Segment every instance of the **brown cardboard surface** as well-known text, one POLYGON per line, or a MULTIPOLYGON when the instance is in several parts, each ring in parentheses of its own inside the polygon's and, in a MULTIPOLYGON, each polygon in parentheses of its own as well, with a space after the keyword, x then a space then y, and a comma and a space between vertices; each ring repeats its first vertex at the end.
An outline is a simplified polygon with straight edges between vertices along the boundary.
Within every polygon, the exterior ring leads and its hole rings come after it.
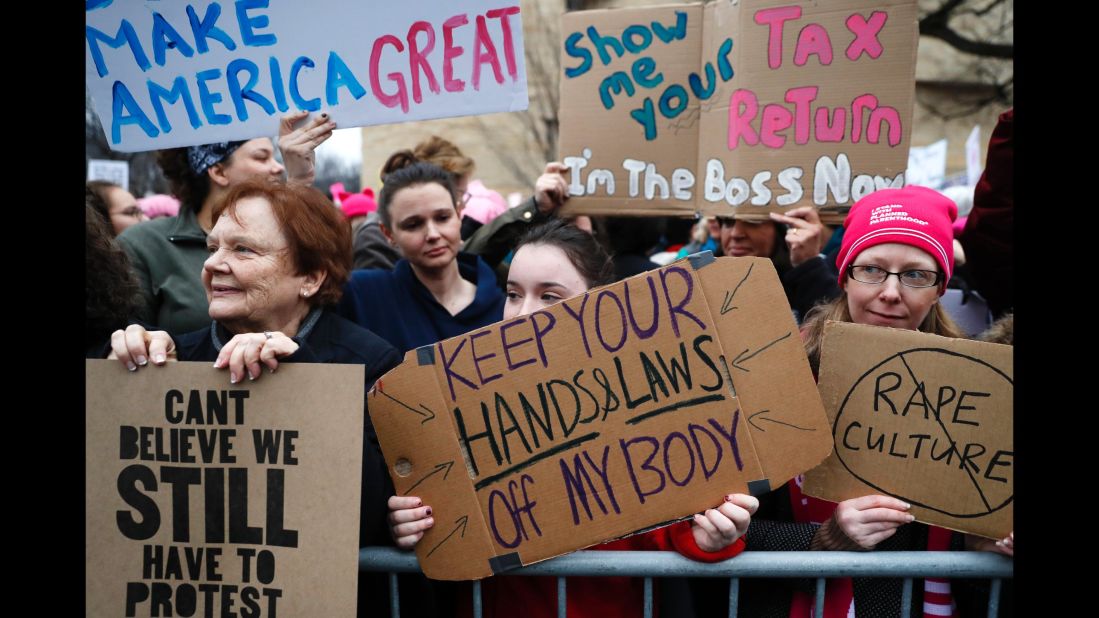
POLYGON ((505 321, 407 353, 404 363, 381 378, 370 395, 370 411, 398 494, 420 496, 432 508, 436 523, 417 544, 417 556, 427 576, 438 579, 476 579, 677 520, 719 504, 727 492, 760 493, 819 463, 831 449, 826 418, 788 305, 770 260, 755 258, 714 258, 705 253, 559 303, 536 313, 505 321))
POLYGON ((612 171, 615 190, 614 195, 608 196, 601 190, 588 197, 572 197, 565 207, 571 211, 593 214, 621 214, 624 209, 644 215, 694 213, 694 199, 678 199, 672 189, 673 169, 692 170, 698 147, 697 117, 699 105, 697 99, 689 101, 687 109, 677 123, 660 122, 657 110, 656 140, 645 141, 643 127, 630 115, 633 110, 642 108, 647 98, 656 109, 660 92, 672 82, 686 86, 688 75, 697 69, 701 50, 703 23, 701 3, 647 8, 569 12, 562 15, 562 41, 572 33, 581 33, 584 38, 578 43, 592 54, 591 69, 576 77, 568 77, 568 71, 581 63, 562 52, 560 157, 584 157, 587 161, 585 173, 597 168, 612 171), (621 38, 629 28, 638 42, 651 41, 641 53, 633 54, 620 42, 625 54, 619 59, 608 46, 607 53, 613 60, 605 66, 588 32, 592 27, 600 36, 621 38), (623 167, 626 159, 650 164, 666 179, 666 195, 656 183, 646 188, 643 172, 636 177, 636 191, 631 191, 631 173, 623 167), (632 96, 625 92, 613 95, 613 107, 608 111, 601 100, 601 85, 616 73, 635 91, 632 96), (653 62, 652 78, 663 82, 654 89, 640 87, 631 73, 636 62, 653 62))
POLYGON ((117 361, 91 360, 86 363, 86 600, 88 616, 151 616, 153 600, 167 598, 174 615, 205 615, 206 588, 212 589, 213 613, 220 615, 226 601, 233 610, 258 616, 354 616, 356 604, 359 506, 363 429, 363 367, 351 365, 284 364, 260 381, 229 386, 226 372, 211 369, 208 363, 175 363, 130 374, 117 361), (259 462, 253 431, 281 431, 277 459, 259 462), (174 446, 183 431, 194 431, 187 461, 174 446), (148 593, 131 614, 126 613, 128 594, 135 600, 148 593), (224 417, 210 416, 219 406, 224 401, 224 417), (201 447, 216 439, 209 458, 201 447), (145 555, 160 555, 159 569, 145 555), (239 552, 252 552, 247 564, 239 552), (230 446, 226 457, 221 441, 230 446), (212 556, 217 566, 207 569, 212 556))
POLYGON ((835 449, 825 462, 805 475, 804 493, 836 501, 877 493, 894 496, 912 504, 912 512, 919 521, 997 539, 1007 536, 1013 530, 1013 359, 1011 346, 948 338, 905 330, 832 322, 826 325, 819 384, 833 432, 835 449))
POLYGON ((559 157, 575 171, 565 173, 572 186, 566 212, 581 214, 760 214, 814 204, 827 222, 841 222, 851 204, 867 192, 903 183, 911 131, 917 38, 916 3, 912 0, 841 0, 834 2, 795 3, 771 0, 746 0, 736 3, 696 4, 565 13, 562 17, 561 131, 559 157), (683 38, 666 42, 654 35, 649 46, 641 46, 649 33, 676 25, 678 13, 687 16, 683 38), (618 93, 610 110, 600 100, 600 87, 607 79, 631 85, 635 94, 618 93), (829 122, 843 115, 846 129, 836 138, 817 130, 817 113, 827 113, 829 122), (604 37, 617 38, 624 52, 619 58, 611 43, 604 46, 610 61, 604 65, 589 29, 604 37), (627 158, 653 165, 651 172, 639 172, 636 191, 631 189, 627 158), (588 181, 595 169, 613 174, 615 191, 588 181), (781 36, 771 37, 774 11, 793 10, 782 21, 781 36), (737 140, 736 120, 742 105, 749 131, 737 140), (650 100, 656 120, 647 126, 635 117, 646 118, 650 100), (585 52, 592 57, 591 68, 578 75, 585 52), (645 88, 643 80, 661 74, 661 83, 645 88), (679 92, 686 94, 688 102, 679 113, 679 92), (673 175, 684 177, 677 197, 673 175), (764 124, 775 129, 766 140, 764 124), (758 110, 748 118, 752 101, 758 110))

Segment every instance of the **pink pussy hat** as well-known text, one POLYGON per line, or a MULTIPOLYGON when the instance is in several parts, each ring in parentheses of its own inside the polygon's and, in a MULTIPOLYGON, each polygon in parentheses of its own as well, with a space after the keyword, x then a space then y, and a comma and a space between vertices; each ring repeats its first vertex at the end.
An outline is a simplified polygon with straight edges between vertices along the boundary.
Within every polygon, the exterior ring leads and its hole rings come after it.
POLYGON ((360 193, 342 193, 339 195, 340 201, 340 207, 346 218, 350 219, 357 216, 367 215, 377 209, 377 205, 373 191, 369 186, 360 193))

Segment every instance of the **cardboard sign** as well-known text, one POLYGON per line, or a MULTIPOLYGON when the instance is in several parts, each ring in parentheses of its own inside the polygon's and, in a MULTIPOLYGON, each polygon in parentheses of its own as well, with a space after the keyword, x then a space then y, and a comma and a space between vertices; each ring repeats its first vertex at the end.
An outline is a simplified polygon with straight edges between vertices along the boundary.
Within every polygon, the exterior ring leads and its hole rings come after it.
POLYGON ((893 496, 912 504, 911 512, 919 521, 997 539, 1007 536, 1013 530, 1013 359, 1011 346, 943 337, 911 331, 843 323, 826 324, 820 371, 820 389, 832 427, 835 449, 823 464, 805 475, 804 493, 836 502, 874 493, 893 496))
POLYGON ((981 144, 980 125, 975 125, 965 142, 966 164, 966 178, 968 186, 975 186, 978 182, 983 169, 981 158, 981 144))
POLYGON ((419 0, 415 2, 328 0, 271 3, 267 0, 168 2, 108 1, 86 2, 86 80, 111 149, 129 152, 278 135, 278 118, 290 111, 327 112, 341 128, 524 109, 528 104, 519 0, 419 0))
POLYGON ((903 186, 913 111, 917 36, 916 3, 912 0, 852 0, 839 3, 804 3, 745 0, 740 1, 565 13, 562 17, 561 135, 559 151, 570 181, 568 212, 592 214, 758 214, 812 204, 820 209, 826 221, 840 222, 853 202, 878 188, 903 186))
POLYGON ((96 159, 89 159, 88 163, 87 180, 90 181, 100 180, 113 183, 129 191, 129 164, 125 161, 120 161, 96 159))
POLYGON ((419 496, 432 507, 435 524, 416 545, 419 562, 429 578, 475 579, 672 522, 720 504, 725 493, 738 492, 760 494, 819 463, 831 448, 826 420, 792 314, 770 260, 754 258, 714 258, 706 252, 526 315, 409 352, 402 364, 381 378, 370 395, 370 411, 398 494, 419 496))
POLYGON ((909 184, 913 184, 936 189, 943 187, 946 175, 948 140, 944 138, 926 146, 910 148, 906 173, 909 184))
POLYGON ((89 616, 222 616, 233 610, 243 616, 355 616, 356 601, 363 418, 363 366, 286 364, 260 381, 230 386, 225 372, 213 370, 208 363, 175 363, 130 374, 117 361, 93 360, 86 363, 86 603, 89 616))

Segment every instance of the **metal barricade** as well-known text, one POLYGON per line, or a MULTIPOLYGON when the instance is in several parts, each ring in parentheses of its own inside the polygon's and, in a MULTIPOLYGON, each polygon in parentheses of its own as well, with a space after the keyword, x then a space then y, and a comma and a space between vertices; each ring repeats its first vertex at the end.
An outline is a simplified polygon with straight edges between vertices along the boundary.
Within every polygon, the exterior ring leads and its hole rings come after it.
MULTIPOLYGON (((644 618, 653 616, 653 577, 692 577, 725 578, 730 579, 729 618, 737 616, 739 578, 816 578, 816 616, 823 616, 825 577, 880 577, 903 578, 902 617, 909 618, 913 579, 925 577, 992 579, 987 613, 990 618, 998 616, 1002 579, 1013 577, 1013 559, 986 552, 949 551, 887 552, 746 552, 732 559, 717 563, 703 563, 690 560, 674 552, 648 551, 580 551, 514 570, 499 576, 556 576, 558 587, 558 618, 565 618, 566 576, 604 577, 623 576, 644 578, 644 618)), ((396 618, 400 615, 396 574, 421 572, 415 554, 391 548, 371 547, 360 550, 360 571, 389 572, 391 615, 396 618)), ((473 582, 473 618, 481 618, 481 588, 479 582, 473 582)))

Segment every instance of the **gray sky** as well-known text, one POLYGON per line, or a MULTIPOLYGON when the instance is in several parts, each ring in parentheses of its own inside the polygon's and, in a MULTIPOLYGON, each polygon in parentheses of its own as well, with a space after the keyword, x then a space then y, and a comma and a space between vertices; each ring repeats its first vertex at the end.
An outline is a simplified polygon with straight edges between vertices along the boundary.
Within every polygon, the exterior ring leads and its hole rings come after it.
POLYGON ((317 152, 319 157, 334 158, 339 158, 344 160, 361 161, 361 127, 355 127, 346 129, 337 129, 329 139, 318 147, 317 152))

